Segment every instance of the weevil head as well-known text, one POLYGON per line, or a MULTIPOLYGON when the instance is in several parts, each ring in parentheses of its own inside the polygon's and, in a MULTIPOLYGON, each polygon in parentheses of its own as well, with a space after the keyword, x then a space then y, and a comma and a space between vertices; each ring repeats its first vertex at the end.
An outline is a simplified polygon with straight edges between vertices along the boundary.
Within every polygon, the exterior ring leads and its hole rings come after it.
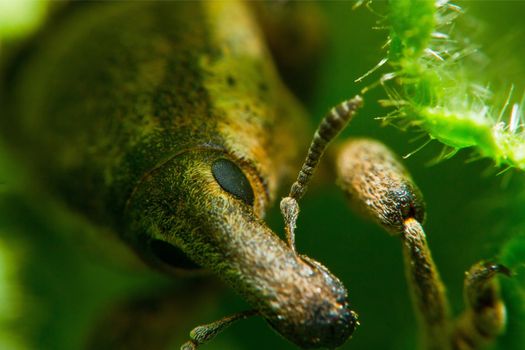
POLYGON ((198 150, 185 153, 171 160, 151 174, 144 178, 130 205, 129 212, 137 226, 132 228, 150 237, 150 248, 160 248, 150 252, 148 256, 155 261, 170 262, 170 249, 164 249, 170 245, 180 250, 192 261, 215 274, 239 294, 280 334, 290 341, 303 348, 338 347, 346 341, 357 326, 357 316, 349 307, 346 290, 341 282, 319 263, 309 258, 298 255, 266 225, 261 216, 266 198, 263 182, 249 165, 220 152, 198 150))
MULTIPOLYGON (((268 198, 263 185, 257 177, 257 172, 238 165, 238 161, 224 154, 221 150, 208 147, 195 147, 181 152, 144 176, 129 200, 126 212, 130 226, 126 237, 142 258, 149 264, 165 272, 178 274, 205 269, 216 266, 217 261, 209 257, 220 259, 219 255, 228 254, 229 234, 221 234, 228 230, 235 232, 228 224, 220 228, 215 227, 235 217, 230 208, 243 208, 250 211, 252 216, 259 217, 263 215, 268 198)), ((238 222, 236 229, 242 227, 242 222, 238 222)))

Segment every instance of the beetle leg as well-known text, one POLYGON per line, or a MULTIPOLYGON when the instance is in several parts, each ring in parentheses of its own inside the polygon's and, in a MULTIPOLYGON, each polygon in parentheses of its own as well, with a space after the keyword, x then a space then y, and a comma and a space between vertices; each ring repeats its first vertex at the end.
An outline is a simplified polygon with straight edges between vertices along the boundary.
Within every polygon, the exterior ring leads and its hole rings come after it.
POLYGON ((445 292, 445 288, 440 277, 431 255, 424 230, 419 222, 413 218, 405 219, 405 229, 401 236, 403 247, 403 252, 405 263, 406 274, 414 305, 418 313, 419 319, 424 331, 424 340, 426 349, 432 349, 441 350, 449 348, 449 307, 445 292))
POLYGON ((460 316, 453 332, 452 342, 454 350, 466 350, 479 349, 491 342, 498 335, 503 331, 506 321, 506 313, 505 306, 500 297, 499 284, 496 278, 497 274, 511 275, 510 271, 505 266, 488 262, 480 262, 471 267, 466 274, 464 284, 464 293, 466 306, 466 310, 460 316))
POLYGON ((499 285, 495 277, 499 272, 509 276, 509 270, 502 265, 481 262, 475 265, 467 272, 465 282, 465 295, 467 309, 452 330, 449 314, 449 307, 444 287, 432 258, 421 223, 425 216, 424 204, 421 193, 397 158, 388 148, 376 141, 363 139, 348 141, 341 147, 337 160, 338 182, 353 206, 376 221, 390 233, 401 236, 407 277, 413 300, 424 331, 425 350, 474 350, 482 348, 500 334, 505 324, 505 308, 499 293, 499 285))
POLYGON ((254 310, 249 310, 234 314, 208 324, 198 326, 193 329, 190 333, 190 340, 181 346, 180 350, 195 350, 201 345, 211 340, 220 333, 227 328, 237 321, 251 317, 258 314, 258 311, 254 310))
POLYGON ((377 141, 366 139, 350 140, 341 146, 337 159, 338 184, 342 188, 353 207, 374 220, 390 233, 401 237, 406 270, 406 274, 413 300, 423 331, 424 349, 449 349, 449 308, 444 287, 432 258, 421 223, 425 217, 425 206, 421 193, 395 155, 385 146, 377 141))

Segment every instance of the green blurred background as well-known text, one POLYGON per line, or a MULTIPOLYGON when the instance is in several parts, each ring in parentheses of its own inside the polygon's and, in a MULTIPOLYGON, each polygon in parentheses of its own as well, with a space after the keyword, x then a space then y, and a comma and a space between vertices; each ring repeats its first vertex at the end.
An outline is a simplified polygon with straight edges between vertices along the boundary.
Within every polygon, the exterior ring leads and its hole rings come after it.
MULTIPOLYGON (((96 233, 80 218, 64 213, 60 203, 50 202, 46 195, 33 188, 17 161, 4 150, 0 148, 0 328, 0 349, 80 349, 94 329, 101 332, 117 325, 103 322, 104 314, 127 299, 161 290, 174 289, 180 292, 186 311, 169 332, 174 336, 172 349, 177 349, 193 326, 246 308, 245 304, 232 292, 212 282, 200 281, 188 287, 187 281, 172 282, 156 273, 142 269, 134 270, 123 269, 111 263, 120 252, 107 243, 96 244, 96 233), (198 294, 193 288, 203 289, 198 294)), ((324 263, 347 286, 353 308, 360 314, 361 327, 342 349, 416 349, 418 330, 412 310, 405 281, 399 240, 350 212, 341 193, 333 186, 313 187, 302 202, 297 234, 298 250, 324 263)), ((404 161, 426 198, 428 213, 425 227, 436 263, 445 282, 454 312, 461 312, 464 271, 480 259, 496 258, 507 241, 515 235, 525 232, 525 194, 523 173, 510 171, 498 177, 491 161, 481 160, 472 161, 468 149, 449 160, 430 166, 429 162, 440 153, 442 146, 433 142, 404 161)), ((371 28, 384 26, 379 17, 364 7, 353 10, 353 1, 327 1, 318 4, 327 17, 328 34, 326 50, 323 54, 315 90, 307 105, 314 123, 334 104, 359 92, 370 80, 358 85, 354 81, 386 56, 382 48, 389 31, 371 28)), ((525 5, 524 1, 471 1, 460 3, 466 12, 463 20, 477 31, 469 33, 492 60, 486 77, 480 77, 481 82, 491 82, 495 88, 504 90, 514 83, 517 91, 524 89, 525 5)), ((366 136, 380 139, 401 155, 411 153, 424 142, 419 133, 412 131, 405 132, 391 126, 383 127, 376 118, 387 114, 376 101, 385 96, 380 87, 366 95, 366 105, 343 136, 366 136)), ((254 318, 235 325, 202 349, 291 349, 296 348, 277 336, 261 319, 254 318)), ((522 349, 525 330, 522 307, 525 287, 523 273, 507 284, 511 307, 508 333, 499 339, 498 349, 522 349)), ((0 7, 0 35, 10 42, 30 29, 31 25, 8 26, 0 7)), ((267 219, 277 232, 283 232, 279 209, 274 205, 267 219)), ((39 14, 45 15, 41 1, 36 1, 35 13, 28 15, 37 27, 39 14)), ((388 4, 379 1, 372 6, 384 14, 388 4)))

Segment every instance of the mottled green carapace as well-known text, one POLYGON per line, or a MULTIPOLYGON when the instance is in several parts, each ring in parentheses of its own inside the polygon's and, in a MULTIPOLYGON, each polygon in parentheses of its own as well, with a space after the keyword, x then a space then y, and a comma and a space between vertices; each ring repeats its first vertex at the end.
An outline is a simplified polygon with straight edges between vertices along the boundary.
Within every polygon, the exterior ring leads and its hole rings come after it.
POLYGON ((119 2, 76 4, 57 17, 7 66, 3 98, 7 113, 2 128, 14 151, 27 161, 35 177, 55 194, 99 225, 111 227, 148 263, 167 272, 199 267, 210 270, 241 294, 258 314, 262 316, 282 335, 301 347, 336 347, 346 341, 357 325, 356 316, 349 308, 346 289, 324 266, 298 254, 268 228, 262 219, 268 203, 274 200, 279 182, 296 166, 304 132, 302 110, 278 77, 258 26, 245 4, 235 1, 171 2, 119 2))

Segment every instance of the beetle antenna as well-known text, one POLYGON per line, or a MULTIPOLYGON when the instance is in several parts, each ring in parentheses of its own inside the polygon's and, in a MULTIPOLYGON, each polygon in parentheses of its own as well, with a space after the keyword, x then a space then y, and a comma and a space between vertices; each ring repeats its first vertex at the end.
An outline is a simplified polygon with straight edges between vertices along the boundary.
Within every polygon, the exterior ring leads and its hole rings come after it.
POLYGON ((299 212, 298 200, 303 196, 306 191, 309 182, 324 152, 329 144, 342 130, 350 121, 355 114, 358 108, 362 107, 363 101, 361 96, 357 95, 351 99, 345 101, 335 106, 324 117, 316 130, 311 143, 305 160, 296 180, 291 187, 288 197, 283 198, 280 204, 280 208, 285 222, 285 228, 288 244, 295 253, 295 234, 296 222, 299 212))
POLYGON ((180 350, 195 350, 201 345, 208 342, 217 336, 217 335, 237 321, 245 319, 258 314, 259 312, 256 310, 249 310, 234 314, 208 324, 198 326, 193 329, 190 333, 190 340, 185 343, 181 346, 180 350))
POLYGON ((289 195, 291 197, 298 201, 305 193, 309 182, 317 166, 319 161, 328 145, 342 130, 349 122, 363 103, 362 97, 358 95, 353 98, 345 101, 332 108, 322 120, 315 132, 314 136, 309 148, 307 156, 298 175, 297 179, 292 186, 289 195))

